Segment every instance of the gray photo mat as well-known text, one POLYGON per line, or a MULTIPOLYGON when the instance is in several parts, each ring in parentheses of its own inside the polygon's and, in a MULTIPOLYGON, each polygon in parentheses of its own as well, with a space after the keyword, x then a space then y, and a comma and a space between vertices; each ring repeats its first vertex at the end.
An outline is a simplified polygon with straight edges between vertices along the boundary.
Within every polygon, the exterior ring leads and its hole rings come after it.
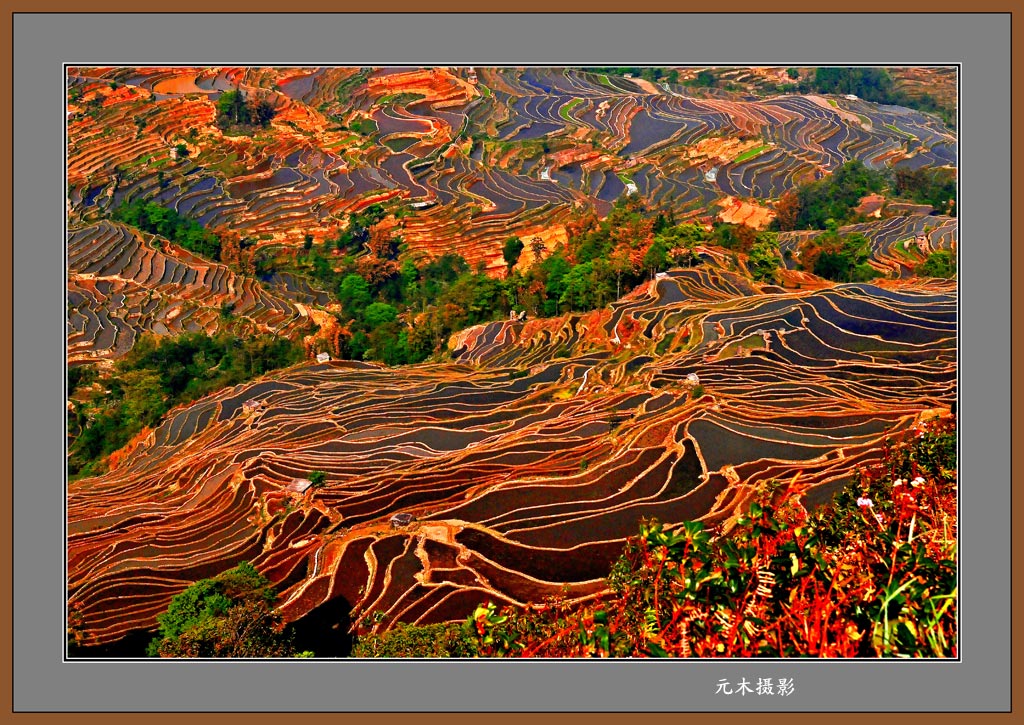
POLYGON ((1010 706, 1010 22, 1009 14, 672 15, 321 15, 303 14, 213 15, 15 14, 14 19, 14 707, 15 711, 1007 711, 1010 706), (960 64, 961 239, 968 244, 960 257, 961 451, 961 657, 959 661, 666 661, 662 660, 382 661, 65 661, 64 519, 65 463, 63 459, 65 327, 64 64, 89 65, 396 65, 674 65, 848 64, 960 64), (715 695, 718 681, 793 678, 796 691, 789 697, 715 695))

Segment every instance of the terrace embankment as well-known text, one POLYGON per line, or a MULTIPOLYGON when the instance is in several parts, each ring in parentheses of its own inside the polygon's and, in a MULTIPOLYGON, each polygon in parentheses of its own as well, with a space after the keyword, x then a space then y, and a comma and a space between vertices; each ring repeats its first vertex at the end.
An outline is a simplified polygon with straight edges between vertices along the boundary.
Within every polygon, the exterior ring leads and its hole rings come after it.
POLYGON ((951 405, 956 395, 956 283, 912 280, 764 294, 737 275, 708 269, 674 270, 601 312, 542 321, 492 323, 457 336, 453 362, 392 368, 366 363, 305 364, 216 394, 176 411, 108 475, 72 482, 68 491, 68 569, 70 598, 86 643, 105 646, 154 623, 172 596, 193 581, 249 559, 282 590, 279 603, 288 621, 333 620, 361 631, 380 630, 401 621, 425 623, 462 618, 481 602, 526 604, 564 593, 573 600, 600 592, 608 568, 643 517, 672 523, 694 518, 719 526, 767 479, 789 480, 798 474, 808 503, 880 456, 886 436, 951 405), (314 471, 326 472, 326 484, 299 494, 287 486, 314 471), (412 515, 411 522, 390 523, 399 512, 412 515))

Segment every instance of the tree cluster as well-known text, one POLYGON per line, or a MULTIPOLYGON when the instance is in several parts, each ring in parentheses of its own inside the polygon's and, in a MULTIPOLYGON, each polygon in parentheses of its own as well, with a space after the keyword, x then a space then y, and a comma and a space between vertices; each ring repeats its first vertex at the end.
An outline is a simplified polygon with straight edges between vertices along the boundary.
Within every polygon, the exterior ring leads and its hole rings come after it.
POLYGON ((796 229, 826 229, 829 219, 840 225, 856 221, 858 217, 854 210, 860 203, 860 199, 868 194, 881 192, 889 184, 885 173, 868 169, 860 160, 852 160, 845 163, 823 179, 807 184, 784 196, 779 202, 777 224, 780 230, 786 231, 796 229))
POLYGON ((800 93, 851 94, 868 101, 886 105, 897 105, 936 114, 948 125, 955 126, 956 120, 955 108, 943 105, 932 94, 924 93, 913 96, 897 88, 892 78, 884 68, 876 67, 820 67, 815 69, 814 74, 796 84, 796 88, 800 93))
POLYGON ((762 232, 757 235, 756 241, 749 251, 748 260, 748 269, 753 279, 757 281, 773 284, 778 281, 777 272, 781 265, 777 235, 772 232, 762 232))
POLYGON ((266 127, 275 114, 274 106, 265 98, 257 99, 247 99, 240 89, 237 88, 223 93, 216 102, 217 113, 216 123, 223 131, 234 126, 266 127))
POLYGON ((800 248, 800 265, 803 270, 812 272, 816 275, 837 282, 864 282, 882 275, 868 263, 871 255, 870 241, 860 233, 841 235, 834 226, 829 230, 805 241, 800 248))
POLYGON ((239 657, 256 658, 297 656, 291 634, 284 629, 280 614, 272 607, 277 595, 270 582, 249 563, 243 561, 234 568, 213 578, 200 580, 172 598, 167 611, 157 617, 160 632, 147 648, 147 655, 155 657, 194 657, 217 658, 239 657))
MULTIPOLYGON (((502 253, 508 272, 502 280, 487 275, 482 267, 474 270, 460 255, 448 254, 429 260, 413 256, 387 224, 385 208, 376 205, 351 218, 347 229, 318 247, 307 240, 303 268, 340 302, 340 321, 345 331, 337 354, 350 359, 375 359, 391 364, 417 363, 441 352, 449 335, 468 326, 508 318, 510 311, 525 312, 534 317, 586 311, 601 308, 663 269, 700 265, 697 244, 714 244, 749 254, 751 273, 760 281, 773 282, 779 262, 776 234, 723 223, 710 227, 692 222, 677 222, 671 210, 653 214, 635 197, 623 197, 604 220, 588 214, 569 225, 569 241, 549 250, 539 236, 526 240, 511 236, 503 243, 502 253), (526 267, 518 264, 528 245, 532 262, 526 267)), ((265 263, 258 265, 264 273, 271 271, 265 263)))
POLYGON ((692 87, 703 88, 715 87, 718 82, 716 77, 710 70, 702 70, 697 73, 695 77, 685 82, 685 85, 692 87))
POLYGON ((912 169, 896 168, 892 174, 893 190, 896 195, 920 203, 929 205, 939 211, 955 217, 957 212, 955 205, 957 191, 955 170, 947 168, 926 168, 912 169))
POLYGON ((145 232, 159 235, 168 239, 188 250, 206 258, 219 261, 221 257, 221 239, 216 233, 205 228, 197 222, 182 216, 173 209, 167 208, 155 203, 138 199, 121 205, 112 213, 112 219, 135 227, 145 232))
POLYGON ((475 638, 463 628, 444 623, 419 626, 400 623, 393 628, 381 634, 369 635, 358 638, 352 650, 352 657, 363 658, 432 657, 471 657, 478 656, 478 648, 475 638))

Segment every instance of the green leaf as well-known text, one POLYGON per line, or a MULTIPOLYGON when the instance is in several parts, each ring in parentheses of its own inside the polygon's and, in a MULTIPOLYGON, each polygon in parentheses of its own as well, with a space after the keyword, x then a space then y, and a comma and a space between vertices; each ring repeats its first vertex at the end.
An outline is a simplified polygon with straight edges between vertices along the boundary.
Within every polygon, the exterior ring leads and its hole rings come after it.
POLYGON ((669 657, 669 654, 659 645, 653 642, 647 642, 647 651, 651 656, 665 658, 669 657))

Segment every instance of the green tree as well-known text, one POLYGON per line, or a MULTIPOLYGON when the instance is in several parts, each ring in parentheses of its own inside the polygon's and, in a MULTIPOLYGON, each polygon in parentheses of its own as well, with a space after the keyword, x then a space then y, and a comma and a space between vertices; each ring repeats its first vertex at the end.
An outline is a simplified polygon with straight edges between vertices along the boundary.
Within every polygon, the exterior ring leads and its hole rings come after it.
POLYGON ((220 117, 225 118, 230 122, 236 124, 245 124, 249 123, 249 110, 244 97, 240 90, 236 89, 224 92, 218 99, 217 104, 217 110, 220 117))
POLYGON ((883 190, 886 184, 886 178, 883 173, 871 170, 858 160, 852 160, 839 167, 830 176, 800 188, 797 193, 797 202, 798 210, 795 216, 794 229, 826 229, 826 220, 832 219, 841 225, 854 220, 855 216, 852 210, 858 206, 862 197, 870 193, 875 193, 883 190))
POLYGON ((397 311, 395 307, 387 303, 376 302, 367 306, 363 313, 363 319, 367 327, 371 330, 380 327, 397 319, 397 311))
POLYGON ((710 87, 715 86, 717 82, 714 74, 707 70, 702 70, 697 73, 696 78, 689 82, 689 85, 693 85, 697 87, 710 87))
POLYGON ((319 470, 310 472, 308 479, 315 488, 323 485, 326 480, 326 472, 319 470))
POLYGON ((353 317, 359 315, 371 301, 371 297, 369 285, 365 279, 357 274, 349 274, 341 282, 338 289, 338 297, 346 313, 353 317))
POLYGON ((525 245, 519 237, 512 236, 505 240, 503 247, 503 257, 509 269, 515 266, 519 259, 525 245))
POLYGON ((840 282, 850 282, 867 281, 880 275, 868 262, 871 254, 870 241, 860 233, 841 235, 834 231, 829 231, 819 236, 805 252, 801 251, 801 260, 805 266, 812 265, 812 270, 815 274, 830 280, 840 282))
POLYGON ((591 279, 593 272, 593 262, 586 263, 574 266, 563 278, 563 291, 559 298, 559 304, 567 304, 571 311, 588 309, 592 307, 592 284, 591 279))
POLYGON ((557 301, 564 291, 564 277, 569 273, 571 266, 565 257, 563 249, 556 249, 550 256, 542 260, 539 266, 541 275, 545 285, 546 294, 549 300, 557 301))
POLYGON ((163 394, 160 375, 154 371, 144 369, 128 371, 120 377, 120 385, 123 391, 123 411, 130 421, 137 422, 147 426, 154 426, 167 409, 163 394))
POLYGON ((102 459, 125 444, 146 425, 154 428, 171 407, 191 401, 229 385, 237 384, 267 371, 296 363, 304 358, 303 348, 286 337, 264 335, 240 339, 227 330, 212 336, 202 333, 187 333, 172 337, 151 335, 140 335, 132 349, 109 371, 104 374, 103 385, 111 390, 108 396, 85 403, 85 410, 78 411, 93 421, 69 445, 68 470, 73 477, 83 473, 100 472, 102 459))
POLYGON ((952 215, 956 214, 955 204, 956 194, 956 172, 951 169, 908 169, 900 168, 893 171, 893 189, 897 195, 923 204, 927 204, 938 210, 952 215))
POLYGON ((269 581, 248 562, 243 562, 213 578, 200 580, 173 597, 166 612, 157 616, 159 635, 151 642, 147 651, 150 656, 277 656, 279 647, 288 648, 279 631, 270 637, 266 627, 277 616, 269 608, 277 596, 269 581), (250 654, 238 655, 239 648, 245 648, 250 654), (228 615, 238 609, 234 618, 228 615))
POLYGON ((297 656, 293 643, 293 638, 284 631, 281 615, 265 601, 244 601, 230 606, 221 614, 200 619, 181 632, 176 638, 163 640, 157 650, 160 657, 213 658, 260 658, 297 656))
POLYGON ((665 269, 668 265, 668 246, 663 238, 658 237, 650 246, 644 256, 643 261, 644 267, 648 270, 652 277, 657 270, 665 269))
POLYGON ((595 308, 602 307, 614 298, 616 272, 610 260, 601 257, 591 261, 592 271, 590 276, 591 296, 591 306, 595 308))
POLYGON ((774 284, 777 280, 777 273, 780 263, 777 235, 770 232, 763 232, 758 235, 755 243, 749 252, 748 265, 751 275, 755 280, 774 284))
POLYGON ((113 219, 138 228, 140 230, 168 238, 188 250, 210 259, 220 260, 221 241, 217 234, 203 228, 199 223, 181 216, 175 210, 163 207, 158 204, 141 200, 122 204, 111 214, 113 219))
POLYGON ((365 359, 367 353, 369 349, 370 343, 369 339, 363 331, 355 331, 348 342, 348 352, 350 359, 359 360, 365 359))

